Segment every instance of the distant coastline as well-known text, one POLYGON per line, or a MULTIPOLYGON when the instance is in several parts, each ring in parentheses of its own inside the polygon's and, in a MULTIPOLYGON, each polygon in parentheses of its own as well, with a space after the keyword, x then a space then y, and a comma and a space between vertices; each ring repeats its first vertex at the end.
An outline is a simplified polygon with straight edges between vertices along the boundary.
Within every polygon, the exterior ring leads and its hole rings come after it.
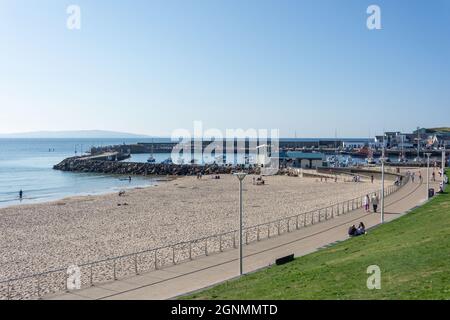
POLYGON ((44 131, 24 132, 16 133, 0 134, 0 138, 7 138, 9 139, 14 138, 53 139, 51 138, 68 139, 119 139, 140 138, 144 139, 153 137, 146 135, 123 132, 110 131, 100 130, 77 130, 75 131, 44 131))

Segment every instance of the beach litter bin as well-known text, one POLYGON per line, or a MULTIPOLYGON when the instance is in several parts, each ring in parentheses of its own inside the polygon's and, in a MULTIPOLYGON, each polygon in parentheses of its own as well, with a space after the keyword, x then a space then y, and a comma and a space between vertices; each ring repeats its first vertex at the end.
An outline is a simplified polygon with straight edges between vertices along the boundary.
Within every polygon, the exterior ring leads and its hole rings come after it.
POLYGON ((431 198, 434 196, 435 192, 434 188, 430 188, 428 191, 428 197, 431 198))

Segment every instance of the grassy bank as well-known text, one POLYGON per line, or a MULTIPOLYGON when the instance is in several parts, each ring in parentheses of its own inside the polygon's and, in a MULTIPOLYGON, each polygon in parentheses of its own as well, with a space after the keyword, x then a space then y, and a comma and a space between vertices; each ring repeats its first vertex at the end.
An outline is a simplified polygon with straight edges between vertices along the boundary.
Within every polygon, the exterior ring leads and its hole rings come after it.
POLYGON ((323 250, 298 258, 294 262, 281 266, 276 266, 245 276, 241 279, 230 281, 201 292, 182 298, 193 299, 450 299, 450 195, 448 187, 446 193, 435 198, 423 206, 403 217, 370 231, 368 235, 348 240, 323 250), (381 270, 381 289, 369 290, 366 285, 369 276, 366 272, 369 265, 378 265, 381 270))

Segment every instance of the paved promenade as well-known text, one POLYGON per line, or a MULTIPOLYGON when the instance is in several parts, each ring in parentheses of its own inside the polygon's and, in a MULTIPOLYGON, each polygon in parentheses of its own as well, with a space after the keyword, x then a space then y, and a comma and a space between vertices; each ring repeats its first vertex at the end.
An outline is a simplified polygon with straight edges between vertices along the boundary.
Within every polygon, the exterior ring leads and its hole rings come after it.
MULTIPOLYGON (((239 272, 238 250, 234 249, 222 253, 203 257, 188 262, 140 275, 131 277, 48 298, 50 299, 169 299, 210 286, 237 277, 239 272)), ((324 222, 273 238, 254 243, 244 247, 244 272, 248 273, 268 266, 274 263, 276 258, 294 253, 296 257, 308 254, 337 241, 348 239, 347 233, 348 227, 353 224, 357 225, 362 221, 368 229, 380 223, 380 214, 367 213, 360 209, 324 222)), ((426 201, 427 196, 425 179, 421 183, 417 177, 414 183, 410 182, 401 189, 385 199, 385 221, 387 222, 397 218, 426 201)), ((433 183, 429 186, 438 189, 438 182, 433 183)), ((422 176, 426 177, 426 169, 422 169, 422 176)))

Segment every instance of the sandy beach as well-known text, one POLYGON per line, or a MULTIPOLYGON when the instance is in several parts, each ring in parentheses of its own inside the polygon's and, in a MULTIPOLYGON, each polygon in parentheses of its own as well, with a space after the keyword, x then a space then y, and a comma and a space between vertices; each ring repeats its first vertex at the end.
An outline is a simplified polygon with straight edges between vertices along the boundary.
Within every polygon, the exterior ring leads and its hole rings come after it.
MULTIPOLYGON (((48 203, 18 206, 0 209, 0 244, 1 248, 0 265, 0 279, 15 277, 97 260, 225 232, 238 228, 238 183, 235 177, 223 174, 218 181, 206 175, 200 180, 195 177, 185 177, 166 182, 161 182, 156 186, 140 189, 127 190, 124 196, 120 196, 116 193, 104 195, 73 197, 48 203)), ((244 224, 248 226, 270 221, 344 201, 379 188, 378 180, 374 184, 364 180, 359 183, 329 180, 321 182, 320 179, 279 176, 265 177, 266 185, 253 185, 251 175, 244 180, 244 224)))

